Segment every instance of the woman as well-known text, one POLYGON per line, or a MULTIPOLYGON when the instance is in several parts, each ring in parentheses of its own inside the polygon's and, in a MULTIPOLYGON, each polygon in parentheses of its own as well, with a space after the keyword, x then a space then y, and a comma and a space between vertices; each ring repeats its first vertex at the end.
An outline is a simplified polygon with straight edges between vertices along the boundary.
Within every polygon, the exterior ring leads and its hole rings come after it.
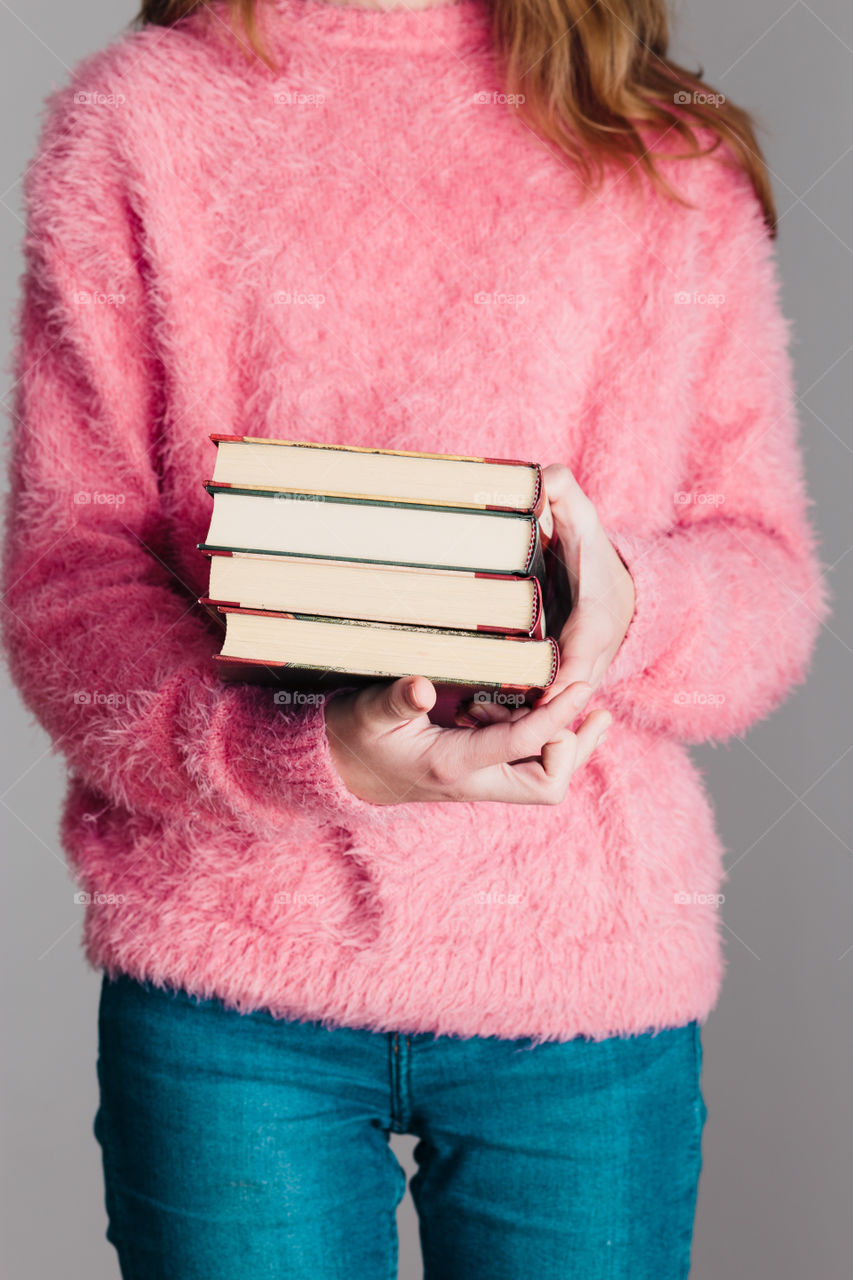
POLYGON ((414 1192, 428 1277, 669 1278, 687 1275, 704 1114, 700 1030, 719 993, 721 845, 686 744, 740 735, 804 677, 827 605, 803 485, 785 321, 779 308, 772 197, 748 117, 666 57, 666 20, 660 0, 470 0, 370 7, 310 0, 150 2, 138 30, 82 64, 54 98, 27 188, 28 225, 6 574, 6 648, 21 693, 71 765, 62 836, 86 901, 86 955, 103 972, 96 1132, 103 1151, 110 1230, 126 1278, 386 1277, 396 1271, 395 1211, 405 1180, 387 1142, 391 1131, 419 1136, 414 1192), (195 598, 204 592, 210 431, 542 461, 573 596, 559 684, 526 715, 476 706, 451 730, 429 724, 433 685, 419 676, 293 710, 262 688, 219 683, 211 659, 220 639, 195 598))

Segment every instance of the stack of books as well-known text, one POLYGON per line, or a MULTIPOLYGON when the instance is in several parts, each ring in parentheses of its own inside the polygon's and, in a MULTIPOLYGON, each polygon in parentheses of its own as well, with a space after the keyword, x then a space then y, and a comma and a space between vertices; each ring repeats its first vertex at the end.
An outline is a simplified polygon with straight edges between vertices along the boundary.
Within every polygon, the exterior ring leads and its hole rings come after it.
POLYGON ((224 644, 216 659, 224 679, 271 683, 295 691, 316 692, 421 673, 435 683, 439 697, 431 717, 436 724, 451 724, 458 706, 470 700, 529 703, 554 681, 559 663, 558 645, 546 632, 547 553, 554 529, 538 464, 212 434, 218 452, 212 478, 204 483, 214 502, 207 538, 198 548, 210 558, 209 590, 200 600, 225 626, 224 644))

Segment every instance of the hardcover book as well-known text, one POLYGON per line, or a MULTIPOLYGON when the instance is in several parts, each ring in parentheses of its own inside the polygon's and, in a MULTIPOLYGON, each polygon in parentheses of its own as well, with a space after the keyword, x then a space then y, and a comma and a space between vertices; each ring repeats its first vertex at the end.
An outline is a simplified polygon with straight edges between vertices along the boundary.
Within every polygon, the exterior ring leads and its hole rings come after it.
POLYGON ((435 723, 451 725, 456 709, 465 702, 499 700, 514 705, 532 701, 553 683, 559 667, 559 651, 554 639, 530 640, 522 637, 374 623, 328 617, 308 616, 217 606, 225 618, 226 630, 222 651, 216 658, 223 678, 273 684, 285 689, 322 691, 399 678, 417 672, 435 683, 439 699, 430 717, 435 723))
POLYGON ((503 632, 541 638, 545 634, 541 584, 537 578, 384 565, 219 550, 210 552, 209 601, 246 608, 315 615, 326 614, 354 619, 467 630, 503 632))
POLYGON ((303 442, 212 434, 210 438, 218 447, 212 481, 218 485, 254 490, 265 489, 487 510, 502 510, 537 516, 546 542, 551 536, 551 519, 539 464, 529 462, 303 442))
POLYGON ((544 577, 543 542, 538 519, 534 515, 502 511, 468 509, 361 498, 220 487, 210 481, 205 483, 214 500, 210 526, 201 550, 237 550, 407 566, 544 577))

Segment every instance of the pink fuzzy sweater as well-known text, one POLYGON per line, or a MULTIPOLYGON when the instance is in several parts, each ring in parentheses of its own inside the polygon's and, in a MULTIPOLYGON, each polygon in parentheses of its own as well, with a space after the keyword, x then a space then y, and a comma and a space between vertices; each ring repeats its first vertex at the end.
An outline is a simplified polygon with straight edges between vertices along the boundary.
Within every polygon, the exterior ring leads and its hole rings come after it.
POLYGON ((686 744, 740 736, 804 677, 826 604, 804 485, 776 260, 748 180, 718 159, 664 161, 689 208, 616 173, 589 199, 573 166, 537 143, 501 101, 485 0, 419 12, 336 8, 315 0, 267 0, 264 28, 278 71, 243 53, 215 3, 174 28, 137 31, 84 62, 52 98, 38 155, 26 178, 28 214, 5 571, 5 646, 16 685, 71 767, 61 835, 87 904, 84 946, 93 965, 224 1000, 229 1007, 366 1028, 549 1039, 631 1033, 705 1019, 717 996, 722 970, 718 906, 723 854, 706 794, 686 744), (268 689, 220 684, 211 659, 221 637, 194 598, 205 591, 208 564, 197 550, 210 516, 211 431, 566 462, 592 500, 636 581, 637 614, 594 702, 615 715, 608 738, 558 807, 465 803, 369 805, 347 791, 330 761, 322 708, 282 709, 268 689))

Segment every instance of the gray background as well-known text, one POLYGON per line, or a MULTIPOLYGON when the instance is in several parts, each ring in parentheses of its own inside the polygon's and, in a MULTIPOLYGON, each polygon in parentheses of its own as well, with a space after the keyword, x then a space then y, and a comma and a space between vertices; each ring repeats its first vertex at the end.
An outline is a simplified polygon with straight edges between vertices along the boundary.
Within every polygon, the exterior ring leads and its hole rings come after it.
MULTIPOLYGON (((696 752, 716 800, 730 868, 724 911, 729 966, 722 1001, 705 1032, 705 1091, 710 1113, 694 1245, 693 1280, 832 1280, 850 1274, 853 1249, 849 1063, 852 1057, 853 920, 849 907, 853 878, 849 816, 851 636, 843 605, 853 557, 847 511, 853 480, 848 422, 853 334, 853 11, 848 0, 683 0, 676 22, 676 53, 734 100, 759 113, 782 216, 780 247, 787 312, 794 317, 803 442, 836 603, 835 615, 823 630, 812 679, 782 710, 739 742, 696 752)), ((43 732, 29 721, 7 680, 2 687, 0 817, 5 863, 3 902, 3 1188, 5 1274, 26 1280, 58 1275, 113 1280, 119 1275, 112 1248, 106 1243, 99 1152, 90 1128, 96 1104, 95 1056, 98 979, 85 965, 79 946, 80 916, 56 838, 63 769, 43 732)), ((32 155, 41 100, 79 58, 104 43, 133 15, 132 3, 0 0, 4 148, 0 173, 0 266, 3 303, 12 306, 20 268, 20 174, 32 155)), ((421 1275, 414 1216, 408 1196, 401 1210, 401 1277, 421 1275)), ((410 1168, 412 1141, 395 1139, 395 1148, 410 1168)))

